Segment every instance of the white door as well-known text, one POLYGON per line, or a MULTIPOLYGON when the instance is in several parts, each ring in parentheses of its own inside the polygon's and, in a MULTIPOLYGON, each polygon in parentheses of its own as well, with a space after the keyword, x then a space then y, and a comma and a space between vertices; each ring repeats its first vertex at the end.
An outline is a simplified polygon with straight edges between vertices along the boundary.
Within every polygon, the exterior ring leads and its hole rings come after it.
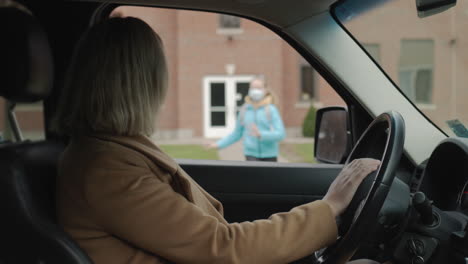
POLYGON ((229 134, 235 127, 237 113, 244 102, 244 99, 248 92, 250 82, 254 77, 250 75, 245 75, 241 76, 208 76, 203 79, 204 93, 204 135, 208 138, 220 138, 229 134))

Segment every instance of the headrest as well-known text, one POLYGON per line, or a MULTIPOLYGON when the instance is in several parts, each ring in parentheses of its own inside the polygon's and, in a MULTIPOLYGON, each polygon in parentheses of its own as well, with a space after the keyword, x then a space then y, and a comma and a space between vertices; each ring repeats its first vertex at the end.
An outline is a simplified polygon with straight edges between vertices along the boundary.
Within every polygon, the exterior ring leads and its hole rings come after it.
POLYGON ((0 34, 1 38, 0 45, 0 95, 13 102, 23 103, 32 102, 44 99, 48 96, 52 88, 53 78, 53 65, 50 48, 45 32, 33 16, 19 9, 11 7, 0 8, 0 34))

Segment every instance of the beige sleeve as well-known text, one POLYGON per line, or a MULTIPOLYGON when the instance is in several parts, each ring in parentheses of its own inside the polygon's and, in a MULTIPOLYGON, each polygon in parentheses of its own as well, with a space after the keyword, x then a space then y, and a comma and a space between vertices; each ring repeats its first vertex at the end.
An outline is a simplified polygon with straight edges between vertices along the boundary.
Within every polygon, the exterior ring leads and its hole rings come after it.
POLYGON ((296 207, 289 212, 274 214, 269 219, 250 222, 227 224, 222 223, 216 218, 205 213, 198 207, 173 190, 171 186, 160 181, 147 169, 134 167, 130 170, 108 170, 89 185, 86 191, 87 198, 97 222, 106 231, 140 248, 177 263, 287 263, 306 256, 335 241, 337 234, 336 224, 329 207, 325 202, 318 201, 296 207))

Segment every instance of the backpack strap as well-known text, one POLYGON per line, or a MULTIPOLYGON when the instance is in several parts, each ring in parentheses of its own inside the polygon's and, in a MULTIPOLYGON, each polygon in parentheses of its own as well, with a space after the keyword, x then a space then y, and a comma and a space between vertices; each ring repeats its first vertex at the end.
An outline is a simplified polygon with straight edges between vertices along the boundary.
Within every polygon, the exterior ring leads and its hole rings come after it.
POLYGON ((273 127, 272 123, 271 110, 272 105, 270 104, 265 107, 265 114, 269 124, 270 130, 270 131, 274 130, 273 127))
POLYGON ((271 122, 272 118, 271 117, 271 104, 270 104, 266 106, 265 109, 265 114, 268 121, 269 122, 271 122))
POLYGON ((245 114, 247 106, 247 104, 243 104, 240 110, 239 111, 239 117, 240 123, 243 127, 245 124, 244 120, 245 118, 245 114))

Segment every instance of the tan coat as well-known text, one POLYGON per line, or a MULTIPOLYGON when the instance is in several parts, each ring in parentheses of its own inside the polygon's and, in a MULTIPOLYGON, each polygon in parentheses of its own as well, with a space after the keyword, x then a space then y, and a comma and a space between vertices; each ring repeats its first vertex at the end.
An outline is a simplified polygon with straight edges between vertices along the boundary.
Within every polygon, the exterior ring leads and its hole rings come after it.
POLYGON ((72 139, 61 159, 57 184, 57 206, 59 222, 97 264, 119 264, 124 263, 139 264, 164 263, 164 259, 177 263, 287 263, 308 255, 314 251, 335 241, 337 234, 336 224, 329 207, 325 202, 319 201, 296 207, 289 212, 276 214, 266 220, 238 223, 227 223, 223 216, 223 206, 199 186, 175 161, 165 154, 146 137, 116 137, 100 135, 72 139))

